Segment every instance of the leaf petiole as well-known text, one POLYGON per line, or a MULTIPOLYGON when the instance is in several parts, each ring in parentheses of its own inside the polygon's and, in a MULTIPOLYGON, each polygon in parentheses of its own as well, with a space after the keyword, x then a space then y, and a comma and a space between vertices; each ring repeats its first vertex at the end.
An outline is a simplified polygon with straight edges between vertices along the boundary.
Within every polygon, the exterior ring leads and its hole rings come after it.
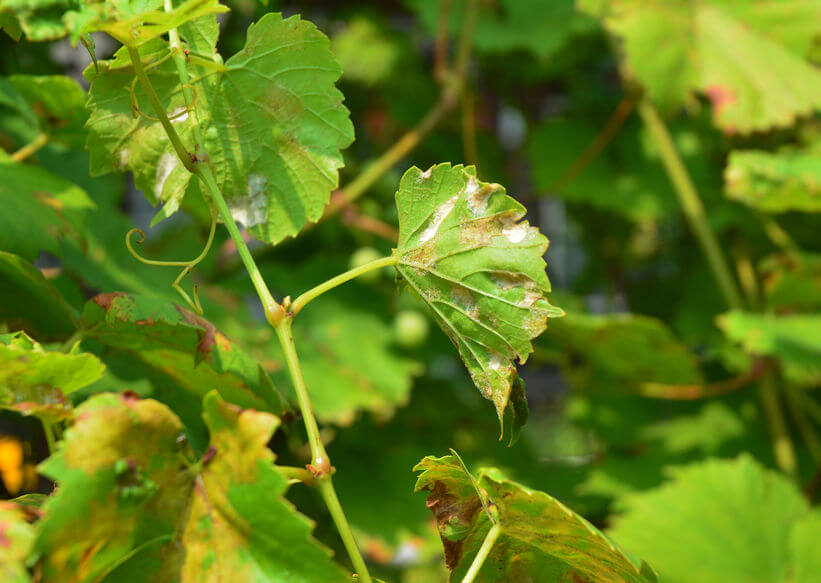
POLYGON ((462 583, 472 583, 475 579, 489 554, 496 540, 501 532, 501 526, 495 522, 488 532, 483 542, 468 571, 462 580, 462 583))

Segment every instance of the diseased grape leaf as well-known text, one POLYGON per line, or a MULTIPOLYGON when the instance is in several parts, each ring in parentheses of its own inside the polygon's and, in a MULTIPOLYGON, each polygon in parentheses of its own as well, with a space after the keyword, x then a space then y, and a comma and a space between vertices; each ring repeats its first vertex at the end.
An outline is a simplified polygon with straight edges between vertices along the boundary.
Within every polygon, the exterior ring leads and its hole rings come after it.
POLYGON ((46 351, 35 341, 22 331, 11 334, 0 334, 0 408, 13 410, 26 415, 34 415, 51 420, 68 419, 72 414, 72 406, 65 396, 92 383, 101 377, 104 367, 94 355, 82 353, 72 354, 46 351))
POLYGON ((821 254, 801 253, 789 253, 772 255, 765 258, 759 263, 759 271, 762 277, 762 286, 768 305, 777 312, 794 312, 798 311, 811 312, 821 311, 821 254))
POLYGON ((0 251, 0 320, 13 330, 24 330, 29 334, 44 341, 65 340, 77 329, 78 318, 59 293, 31 263, 16 255, 0 251))
MULTIPOLYGON (((735 460, 712 460, 683 467, 672 467, 667 471, 672 480, 659 488, 626 496, 617 503, 623 510, 608 533, 619 543, 648 560, 658 571, 660 580, 675 583, 698 581, 746 582, 753 581, 787 581, 790 568, 789 537, 794 524, 809 514, 809 506, 799 490, 786 477, 765 469, 746 453, 735 460)), ((799 538, 798 546, 805 542, 799 538)))
MULTIPOLYGON (((498 470, 484 469, 479 471, 476 481, 501 532, 474 581, 481 582, 536 581, 638 583, 650 583, 656 580, 652 570, 646 564, 636 567, 627 556, 586 520, 547 494, 527 488, 503 477, 498 470)), ((451 571, 451 581, 461 581, 493 524, 469 476, 454 455, 440 458, 426 457, 413 470, 421 472, 414 489, 430 491, 426 504, 435 516, 445 550, 446 563, 451 571)))
POLYGON ((806 149, 784 148, 776 152, 757 150, 738 150, 730 152, 727 166, 724 173, 725 183, 725 191, 728 197, 765 212, 781 212, 792 211, 815 212, 821 211, 821 147, 806 149))
POLYGON ((545 295, 551 290, 543 257, 549 241, 524 220, 525 208, 506 194, 503 186, 477 181, 474 168, 441 164, 423 172, 414 166, 404 174, 396 197, 399 219, 399 242, 394 254, 398 262, 396 267, 403 280, 430 308, 436 321, 455 344, 479 391, 494 404, 501 423, 511 426, 510 436, 514 439, 525 420, 527 408, 522 384, 512 360, 517 358, 522 365, 532 350, 531 340, 545 330, 548 318, 560 316, 564 313, 549 303, 545 295))
POLYGON ((34 539, 34 528, 26 521, 24 512, 15 502, 0 501, 0 579, 5 583, 31 583, 31 578, 26 567, 26 560, 34 539))
POLYGON ((45 580, 79 583, 129 581, 135 583, 195 583, 223 581, 242 575, 243 579, 274 583, 289 577, 295 582, 346 581, 348 576, 331 562, 328 552, 310 538, 310 523, 282 498, 288 482, 276 471, 267 443, 279 421, 271 414, 229 406, 213 392, 205 398, 204 417, 211 433, 210 459, 202 459, 197 466, 183 462, 191 453, 180 438, 184 428, 174 413, 157 401, 126 395, 95 395, 77 409, 77 421, 68 430, 61 449, 41 465, 41 471, 61 485, 44 507, 45 517, 38 523, 35 547, 45 580))
POLYGON ((60 240, 67 237, 79 239, 81 234, 78 228, 82 224, 85 214, 96 207, 84 190, 68 181, 53 174, 43 168, 16 163, 0 163, 0 205, 4 211, 0 215, 0 248, 34 261, 42 250, 57 254, 60 240))
POLYGON ((737 311, 732 311, 718 317, 717 323, 730 340, 740 343, 750 353, 777 357, 783 364, 786 374, 795 381, 804 384, 815 384, 821 382, 821 333, 821 313, 782 315, 760 314, 737 311))
MULTIPOLYGON (((113 349, 132 355, 159 374, 169 377, 196 401, 215 388, 226 400, 239 406, 258 409, 282 415, 291 410, 260 365, 227 339, 209 322, 186 309, 163 300, 117 293, 99 295, 87 302, 82 317, 82 327, 86 338, 94 339, 113 349)), ((162 393, 156 397, 163 400, 162 393)))
POLYGON ((227 7, 219 4, 218 0, 187 0, 177 3, 173 10, 166 12, 163 7, 163 0, 93 0, 80 4, 77 10, 67 13, 64 20, 74 42, 83 34, 98 31, 107 33, 126 46, 137 47, 175 28, 204 15, 228 11, 227 7))
POLYGON ((810 115, 821 106, 821 73, 804 59, 821 25, 821 14, 815 2, 804 0, 785 0, 776 10, 770 0, 751 0, 743 2, 721 2, 714 0, 611 0, 605 4, 589 2, 582 3, 592 12, 604 20, 606 27, 622 39, 627 74, 644 84, 652 100, 667 110, 681 106, 694 91, 705 95, 713 102, 714 123, 727 132, 745 133, 792 125, 797 117, 810 115))
MULTIPOLYGON (((187 69, 196 94, 195 109, 204 138, 206 152, 216 171, 217 181, 236 221, 249 228, 258 239, 273 243, 295 234, 308 222, 317 221, 338 182, 337 170, 343 163, 340 151, 353 141, 353 130, 340 92, 333 85, 342 73, 331 55, 327 38, 312 24, 296 16, 283 20, 280 14, 267 14, 248 29, 246 47, 225 62, 191 58, 187 69)), ((166 202, 155 221, 175 213, 186 191, 199 191, 199 186, 179 161, 159 123, 141 116, 133 117, 130 88, 134 75, 129 59, 121 50, 112 61, 101 62, 99 75, 92 66, 85 73, 91 82, 89 136, 93 175, 124 168, 134 171, 136 184, 152 202, 166 202)), ((173 62, 167 57, 168 47, 158 39, 141 47, 144 64, 152 83, 184 142, 190 146, 192 117, 186 113, 180 82, 173 62)), ((206 45, 210 34, 193 25, 180 31, 185 41, 206 45)), ((134 100, 145 113, 154 117, 141 86, 134 89, 134 100)))

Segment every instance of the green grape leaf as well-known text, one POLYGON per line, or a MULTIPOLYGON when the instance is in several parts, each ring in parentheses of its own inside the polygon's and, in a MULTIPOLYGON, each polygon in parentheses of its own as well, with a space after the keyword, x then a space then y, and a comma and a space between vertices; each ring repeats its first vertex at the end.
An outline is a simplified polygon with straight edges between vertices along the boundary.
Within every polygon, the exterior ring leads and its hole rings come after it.
POLYGON ((86 303, 82 318, 82 326, 86 337, 100 342, 110 348, 132 355, 156 372, 171 378, 178 387, 198 399, 214 388, 227 400, 240 406, 281 414, 287 413, 290 409, 260 365, 220 333, 210 322, 183 308, 163 300, 117 293, 99 295, 86 303))
POLYGON ((42 250, 58 255, 60 241, 66 238, 78 239, 82 236, 78 226, 82 224, 85 214, 96 207, 82 188, 39 167, 14 163, 0 163, 0 205, 3 209, 0 219, 0 248, 30 260, 36 260, 42 250))
POLYGON ((781 212, 792 211, 815 212, 821 211, 821 146, 805 150, 790 148, 783 148, 776 152, 753 150, 731 151, 724 174, 725 182, 725 191, 728 197, 765 212, 781 212))
POLYGON ((32 41, 51 41, 59 39, 67 34, 67 29, 63 21, 63 17, 67 9, 78 4, 77 0, 0 0, 0 27, 17 41, 24 33, 27 40, 32 41))
POLYGON ((673 467, 668 470, 671 481, 656 489, 629 495, 617 502, 624 509, 609 532, 613 539, 648 560, 658 571, 660 580, 672 583, 699 581, 721 581, 727 583, 758 581, 787 581, 790 568, 789 549, 790 530, 795 523, 809 512, 809 506, 799 490, 786 477, 765 469, 746 454, 735 460, 712 460, 684 467, 673 467))
POLYGON ((10 329, 22 330, 44 341, 61 340, 67 339, 77 328, 77 317, 60 294, 32 264, 17 255, 0 251, 0 321, 4 322, 10 329))
POLYGON ((218 0, 186 0, 177 4, 172 11, 164 12, 162 0, 100 0, 81 3, 79 10, 68 13, 64 19, 73 39, 74 43, 84 34, 97 31, 106 32, 124 45, 137 47, 174 29, 194 19, 210 14, 229 11, 227 7, 219 4, 218 0))
POLYGON ((343 71, 343 78, 347 81, 357 81, 369 86, 376 85, 387 80, 394 74, 397 63, 401 55, 401 48, 394 39, 380 29, 377 23, 364 17, 353 17, 345 27, 331 38, 331 48, 343 71))
POLYGON ((14 147, 21 147, 27 143, 32 141, 38 136, 38 121, 37 116, 30 105, 13 84, 6 78, 0 78, 0 131, 8 143, 13 143, 13 146, 5 146, 10 150, 14 147))
POLYGON ((790 534, 790 543, 791 559, 793 563, 793 583, 813 583, 821 577, 821 555, 818 551, 818 534, 821 530, 821 511, 816 510, 795 523, 790 534))
POLYGON ((778 312, 821 312, 821 254, 799 253, 769 255, 759 263, 759 270, 763 282, 762 287, 769 307, 778 312))
POLYGON ((795 381, 804 384, 813 384, 821 382, 821 337, 818 333, 821 328, 821 313, 785 315, 762 314, 734 311, 719 316, 717 321, 719 326, 730 340, 739 343, 750 353, 777 357, 783 364, 786 374, 795 381))
POLYGON ((701 384, 703 380, 695 357, 688 347, 678 340, 661 320, 637 314, 618 314, 598 315, 569 312, 566 317, 554 324, 551 334, 539 342, 561 350, 563 372, 573 386, 581 390, 599 390, 611 392, 637 392, 650 383, 663 383, 681 385, 701 384))
MULTIPOLYGON (((205 141, 205 149, 216 171, 217 182, 235 219, 263 241, 275 243, 298 232, 307 223, 318 219, 338 182, 337 170, 343 163, 340 151, 353 141, 353 130, 340 92, 333 86, 341 72, 330 51, 328 39, 312 24, 296 16, 283 20, 280 14, 267 14, 249 28, 245 47, 225 63, 191 58, 188 69, 197 98, 194 106, 205 141)), ((92 157, 92 173, 98 174, 118 169, 132 169, 137 185, 152 202, 166 202, 154 222, 175 213, 186 191, 200 190, 178 159, 160 124, 142 116, 133 117, 130 88, 134 75, 129 61, 121 51, 112 61, 101 62, 99 75, 90 67, 85 74, 91 80, 88 146, 92 157)), ((160 40, 143 45, 141 51, 150 79, 185 143, 190 143, 193 118, 186 112, 177 71, 160 40)), ((203 43, 209 37, 191 28, 180 31, 186 41, 203 43)), ((134 89, 134 98, 143 112, 153 116, 141 87, 134 89)))
POLYGON ((35 415, 52 420, 68 419, 72 413, 72 406, 65 396, 92 383, 101 377, 104 367, 96 357, 90 354, 67 354, 59 352, 47 352, 35 341, 23 332, 0 335, 0 407, 28 415, 35 415))
POLYGON ((304 582, 347 582, 350 577, 330 560, 329 553, 310 537, 311 523, 282 498, 288 486, 285 479, 273 466, 274 455, 266 446, 279 421, 269 414, 250 410, 242 411, 222 401, 214 392, 205 397, 204 417, 211 434, 211 446, 216 453, 200 474, 202 487, 195 490, 191 514, 182 539, 187 551, 182 577, 184 583, 216 583, 229 580, 271 582, 290 580, 304 582))
POLYGON ((86 139, 86 131, 84 125, 88 117, 84 107, 86 99, 86 92, 74 79, 64 76, 11 75, 6 79, 19 92, 37 117, 39 129, 49 137, 49 141, 63 144, 71 148, 83 149, 86 139))
POLYGON ((399 219, 399 243, 393 254, 397 260, 396 268, 404 281, 430 308, 436 321, 455 344, 475 384, 483 396, 492 401, 503 426, 506 412, 510 413, 511 437, 515 436, 527 416, 522 384, 512 360, 517 358, 522 365, 532 350, 531 340, 545 330, 548 318, 564 314, 544 297, 550 290, 543 257, 549 241, 536 229, 521 221, 525 208, 506 194, 503 186, 477 181, 474 168, 441 164, 423 172, 414 166, 404 174, 396 197, 399 219))
POLYGON ((646 583, 655 582, 655 576, 646 564, 636 567, 626 555, 586 520, 547 494, 527 488, 505 478, 495 469, 481 469, 475 481, 490 507, 487 513, 470 476, 455 456, 425 457, 413 470, 421 472, 414 489, 430 491, 426 504, 435 516, 445 551, 446 563, 451 572, 451 581, 461 581, 494 522, 502 530, 475 580, 479 582, 536 581, 623 582, 646 583), (495 516, 492 523, 489 514, 495 516))
POLYGON ((804 59, 821 25, 821 13, 814 2, 802 0, 787 0, 775 10, 770 0, 753 0, 741 2, 674 0, 610 0, 607 7, 598 13, 609 30, 622 39, 628 75, 637 78, 646 88, 651 99, 667 110, 679 107, 694 91, 704 94, 713 102, 714 123, 727 132, 745 133, 792 125, 797 117, 810 115, 821 106, 821 73, 804 59))
POLYGON ((167 407, 152 399, 140 400, 133 395, 96 395, 77 408, 77 422, 67 431, 62 449, 41 465, 41 471, 61 485, 44 507, 44 518, 38 523, 35 547, 46 580, 112 583, 125 580, 143 583, 172 582, 197 583, 239 578, 271 583, 289 578, 297 583, 348 581, 347 575, 331 561, 327 551, 310 538, 311 523, 282 498, 288 483, 273 466, 274 455, 266 447, 279 422, 270 414, 226 404, 212 391, 204 400, 204 418, 212 436, 208 454, 194 467, 181 463, 191 453, 180 438, 184 426, 167 407))
POLYGON ((4 501, 0 503, 0 579, 6 583, 30 583, 31 579, 26 566, 26 561, 34 539, 34 528, 26 521, 23 509, 13 502, 4 501))

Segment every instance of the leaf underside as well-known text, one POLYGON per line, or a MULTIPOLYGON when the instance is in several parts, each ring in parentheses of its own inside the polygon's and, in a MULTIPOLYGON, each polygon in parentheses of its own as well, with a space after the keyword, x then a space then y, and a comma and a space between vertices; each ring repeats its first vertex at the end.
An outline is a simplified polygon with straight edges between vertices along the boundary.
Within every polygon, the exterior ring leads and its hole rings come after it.
POLYGON ((494 403, 500 421, 510 425, 513 439, 526 418, 527 410, 522 383, 517 374, 514 359, 523 364, 532 350, 531 340, 546 329, 548 318, 562 315, 562 311, 549 303, 546 296, 550 289, 543 257, 549 241, 525 221, 519 221, 525 215, 525 208, 506 194, 503 186, 477 181, 474 168, 441 164, 424 172, 414 167, 403 176, 396 199, 399 215, 399 242, 394 254, 398 261, 396 267, 403 280, 429 306, 436 321, 458 348, 461 357, 481 394, 494 403))

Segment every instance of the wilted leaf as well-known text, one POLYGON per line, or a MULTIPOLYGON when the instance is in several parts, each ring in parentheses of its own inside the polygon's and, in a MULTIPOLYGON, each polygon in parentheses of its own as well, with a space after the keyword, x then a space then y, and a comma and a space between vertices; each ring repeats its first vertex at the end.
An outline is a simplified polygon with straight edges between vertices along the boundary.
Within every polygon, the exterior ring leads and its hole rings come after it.
POLYGON ((670 468, 671 481, 660 488, 627 496, 619 504, 625 509, 609 532, 616 541, 645 558, 658 570, 660 580, 672 583, 699 581, 745 582, 754 581, 786 581, 791 568, 789 553, 790 530, 809 512, 808 504, 800 492, 787 478, 763 468, 749 456, 745 455, 733 461, 713 460, 691 466, 670 468))
POLYGON ((16 255, 0 251, 0 321, 4 322, 10 329, 22 330, 44 341, 63 340, 69 337, 77 328, 77 318, 59 293, 31 263, 16 255))
MULTIPOLYGON (((318 220, 338 182, 337 169, 343 165, 340 150, 353 141, 353 130, 340 93, 333 87, 341 72, 329 49, 327 38, 312 25, 296 16, 285 20, 278 14, 268 14, 248 29, 246 46, 225 63, 192 59, 189 70, 197 96, 195 107, 208 154, 216 172, 217 181, 235 219, 264 241, 275 243, 298 232, 308 222, 318 220)), ((100 75, 90 67, 85 74, 91 79, 89 137, 93 174, 124 168, 134 171, 136 184, 150 200, 166 202, 166 207, 155 217, 155 221, 175 213, 187 189, 199 189, 178 159, 158 122, 139 116, 134 118, 129 90, 134 74, 128 58, 120 51, 113 61, 101 63, 100 75)), ((150 79, 185 143, 191 144, 191 122, 185 108, 177 71, 171 60, 154 65, 167 54, 168 47, 159 41, 146 44, 141 51, 150 79)), ((153 115, 141 88, 135 90, 135 100, 147 114, 153 115)), ((200 41, 205 38, 191 27, 180 31, 200 41)))
POLYGON ((23 332, 0 335, 0 407, 29 415, 35 415, 53 420, 65 419, 71 416, 72 408, 66 396, 100 378, 105 367, 91 354, 70 354, 44 351, 40 345, 23 332))
POLYGON ((548 318, 563 315, 562 311, 549 303, 545 296, 550 290, 543 257, 549 241, 535 228, 520 220, 525 214, 524 207, 507 195, 500 185, 481 182, 475 178, 475 169, 441 164, 424 172, 414 167, 403 176, 396 199, 399 216, 399 243, 394 252, 399 273, 408 285, 430 308, 436 321, 455 344, 477 387, 486 399, 493 400, 500 422, 510 413, 513 439, 526 418, 526 402, 513 360, 517 358, 523 364, 532 350, 531 340, 546 329, 548 318))
MULTIPOLYGON (((109 347, 132 355, 159 373, 168 377, 192 399, 198 401, 208 392, 216 389, 225 400, 240 406, 282 414, 289 410, 289 406, 282 398, 260 365, 227 339, 208 321, 183 308, 162 300, 116 293, 98 295, 87 303, 81 319, 85 337, 99 341, 109 347)), ((187 423, 197 421, 189 417, 183 419, 187 423)), ((158 393, 157 398, 164 400, 164 396, 158 393)))
POLYGON ((16 503, 3 501, 0 504, 0 579, 5 583, 30 583, 31 579, 26 566, 26 560, 34 539, 34 529, 26 520, 23 512, 16 503))
MULTIPOLYGON (((547 494, 529 489, 500 476, 498 471, 490 469, 479 471, 477 482, 501 532, 475 580, 479 582, 537 581, 637 583, 655 582, 652 570, 644 564, 638 569, 626 555, 583 518, 547 494)), ((452 581, 460 581, 467 571, 492 524, 468 475, 453 455, 441 458, 427 457, 413 469, 422 472, 416 484, 416 490, 429 490, 427 506, 433 512, 439 528, 452 581)))
POLYGON ((821 381, 821 313, 787 315, 759 314, 737 311, 733 311, 718 317, 718 325, 730 339, 741 344, 750 353, 777 357, 782 363, 788 376, 801 383, 813 384, 821 381))
POLYGON ((80 238, 77 228, 81 223, 86 212, 96 207, 81 188, 39 167, 14 163, 0 163, 0 206, 4 210, 0 215, 0 249, 20 255, 29 260, 37 259, 41 251, 58 252, 60 240, 67 237, 80 238))
POLYGON ((726 131, 746 133, 791 125, 797 117, 809 115, 821 106, 821 73, 804 59, 821 25, 821 13, 813 2, 789 0, 779 4, 777 11, 768 0, 736 2, 677 0, 610 0, 605 9, 597 11, 609 29, 622 39, 628 72, 643 84, 653 100, 666 109, 672 109, 682 104, 693 91, 706 95, 713 102, 715 123, 726 131))
POLYGON ((205 15, 228 11, 227 7, 219 4, 218 0, 188 0, 177 3, 173 10, 166 12, 163 8, 163 0, 111 0, 85 2, 81 3, 78 10, 69 12, 64 19, 74 41, 84 34, 97 31, 106 32, 124 45, 137 47, 189 21, 205 15))
POLYGON ((271 583, 287 580, 309 583, 347 581, 347 575, 332 563, 326 551, 310 538, 310 523, 281 498, 288 483, 273 467, 273 455, 266 446, 279 421, 268 413, 238 409, 211 393, 204 402, 205 420, 211 432, 210 454, 196 465, 183 462, 190 453, 179 438, 184 428, 177 417, 165 406, 153 400, 138 400, 132 395, 121 396, 106 394, 93 397, 77 409, 77 421, 67 432, 63 447, 41 466, 43 473, 61 483, 58 491, 44 507, 45 517, 39 523, 35 551, 40 554, 45 580, 77 583, 131 581, 136 583, 213 582, 235 578, 271 583))
POLYGON ((724 176, 726 193, 731 198, 765 212, 781 212, 792 211, 817 212, 821 211, 821 148, 798 150, 791 148, 786 148, 776 152, 753 150, 737 150, 730 153, 724 176))

